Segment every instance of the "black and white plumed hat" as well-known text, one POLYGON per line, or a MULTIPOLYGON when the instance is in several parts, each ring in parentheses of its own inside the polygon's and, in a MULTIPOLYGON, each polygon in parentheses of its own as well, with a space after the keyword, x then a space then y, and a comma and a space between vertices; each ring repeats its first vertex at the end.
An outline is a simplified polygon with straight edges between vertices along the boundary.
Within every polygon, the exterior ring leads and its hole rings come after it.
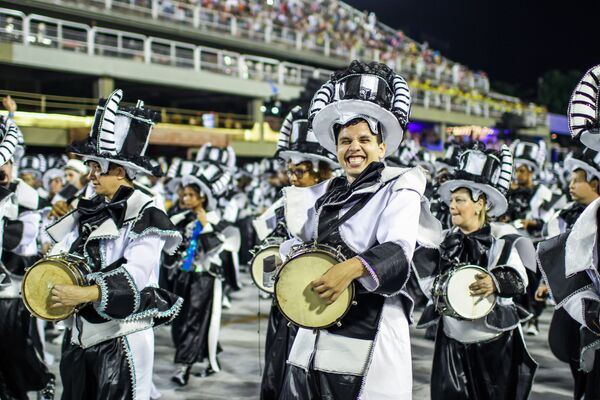
POLYGON ((45 157, 41 154, 35 155, 26 155, 21 158, 19 165, 19 174, 31 174, 37 179, 42 179, 42 175, 47 169, 47 161, 45 157))
POLYGON ((235 152, 231 146, 227 146, 226 148, 222 148, 212 145, 212 143, 207 143, 202 146, 199 150, 196 157, 196 162, 198 163, 208 161, 221 165, 225 167, 231 171, 235 169, 236 163, 236 156, 235 152))
POLYGON ((600 153, 597 151, 587 147, 583 149, 569 154, 565 159, 564 164, 565 170, 571 173, 578 169, 582 170, 586 173, 586 177, 588 181, 595 178, 600 180, 600 153))
POLYGON ((214 210, 217 207, 219 198, 223 196, 226 192, 232 179, 231 173, 222 165, 211 162, 204 162, 200 163, 192 163, 190 171, 182 175, 182 182, 183 186, 193 185, 197 185, 200 189, 202 193, 207 199, 205 206, 206 211, 214 210))
POLYGON ((109 163, 113 163, 124 167, 127 171, 129 178, 133 179, 139 173, 157 176, 163 176, 159 166, 151 164, 150 159, 145 155, 153 125, 160 120, 160 114, 143 108, 143 102, 138 100, 136 107, 119 107, 123 96, 123 91, 117 88, 106 100, 101 99, 96 109, 93 125, 88 138, 84 141, 72 144, 69 151, 81 156, 86 161, 94 161, 100 164, 103 174, 108 171, 109 163))
POLYGON ((373 62, 367 64, 354 60, 347 69, 334 73, 330 79, 314 95, 309 112, 309 120, 318 140, 324 148, 335 154, 336 150, 336 144, 334 130, 336 124, 345 124, 356 118, 362 118, 368 122, 372 132, 381 135, 386 147, 385 157, 393 154, 403 140, 405 130, 409 120, 411 101, 411 95, 406 81, 384 64, 373 62))
POLYGON ((400 145, 397 150, 386 159, 386 164, 395 167, 410 167, 414 165, 416 161, 419 148, 415 141, 411 140, 407 140, 400 145))
POLYGON ((544 141, 535 142, 516 140, 511 144, 511 150, 513 154, 515 166, 525 165, 533 172, 537 174, 543 167, 546 157, 546 145, 544 141))
POLYGON ((488 216, 497 217, 502 215, 506 212, 508 205, 505 195, 510 186, 513 168, 513 158, 509 146, 503 145, 499 153, 485 150, 483 143, 475 142, 461 153, 458 166, 451 179, 445 182, 440 186, 439 191, 441 198, 449 205, 452 192, 460 188, 465 188, 470 190, 473 199, 477 200, 481 194, 485 194, 488 216))
POLYGON ((461 147, 453 143, 448 143, 446 146, 446 150, 443 158, 435 161, 436 172, 446 169, 449 173, 453 173, 458 166, 461 152, 461 147))
POLYGON ((16 124, 11 120, 0 116, 0 167, 10 161, 14 161, 14 158, 19 149, 20 145, 22 142, 22 136, 16 124))
POLYGON ((579 138, 584 145, 596 151, 600 151, 600 104, 599 100, 600 92, 600 65, 597 65, 586 72, 586 73, 576 87, 570 99, 568 111, 568 119, 571 134, 573 138, 579 138))
POLYGON ((336 156, 319 144, 318 140, 314 133, 309 127, 308 117, 304 109, 299 106, 295 106, 287 115, 284 120, 279 134, 278 147, 276 156, 287 162, 291 161, 292 163, 297 164, 305 161, 309 161, 313 163, 313 167, 318 167, 318 162, 324 162, 330 165, 333 170, 339 167, 336 156))

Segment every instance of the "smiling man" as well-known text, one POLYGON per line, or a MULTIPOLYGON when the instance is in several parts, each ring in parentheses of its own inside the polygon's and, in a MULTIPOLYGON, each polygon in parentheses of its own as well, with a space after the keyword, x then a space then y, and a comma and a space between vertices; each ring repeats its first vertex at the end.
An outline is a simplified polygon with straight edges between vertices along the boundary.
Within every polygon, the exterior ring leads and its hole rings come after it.
POLYGON ((377 63, 366 64, 354 61, 347 69, 334 74, 313 97, 310 113, 313 131, 322 146, 336 155, 345 175, 305 188, 286 188, 284 198, 287 227, 294 238, 282 244, 280 251, 284 259, 292 257, 296 244, 309 243, 339 248, 346 260, 333 266, 323 275, 314 279, 310 287, 324 302, 333 303, 354 281, 356 289, 355 303, 337 325, 324 329, 311 330, 299 328, 287 361, 286 375, 280 399, 312 398, 369 399, 411 399, 412 381, 409 330, 410 312, 412 300, 403 290, 410 274, 410 261, 417 241, 435 247, 440 239, 440 224, 431 215, 423 198, 426 179, 420 168, 393 168, 384 166, 383 159, 394 152, 403 140, 410 109, 410 93, 405 81, 385 65, 377 63))

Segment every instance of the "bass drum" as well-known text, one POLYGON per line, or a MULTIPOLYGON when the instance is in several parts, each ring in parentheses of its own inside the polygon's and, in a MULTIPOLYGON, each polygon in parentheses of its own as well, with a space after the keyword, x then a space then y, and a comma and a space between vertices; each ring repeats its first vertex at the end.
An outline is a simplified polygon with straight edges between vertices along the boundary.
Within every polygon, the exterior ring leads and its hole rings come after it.
POLYGON ((288 259, 281 267, 277 275, 275 283, 275 296, 277 305, 287 320, 303 328, 314 329, 326 328, 339 323, 349 310, 353 303, 355 291, 353 284, 343 291, 336 301, 329 305, 312 291, 311 282, 325 274, 333 266, 345 260, 338 250, 326 245, 311 245, 301 247, 294 250, 288 259))
POLYGON ((76 312, 80 307, 70 306, 66 306, 54 309, 50 309, 50 298, 53 287, 58 284, 67 284, 83 286, 87 284, 85 276, 91 272, 84 259, 78 256, 66 254, 46 257, 40 260, 27 269, 23 279, 21 289, 23 301, 26 307, 32 315, 43 320, 55 322, 63 320, 68 318, 76 312))
POLYGON ((274 294, 274 285, 265 285, 263 271, 265 257, 274 256, 279 258, 279 248, 281 241, 279 240, 267 240, 253 251, 253 257, 250 264, 251 274, 252 280, 261 291, 271 294, 274 294))
POLYGON ((484 317, 491 312, 496 303, 496 296, 493 294, 486 297, 480 296, 471 296, 469 286, 476 281, 475 275, 480 274, 484 274, 489 275, 489 272, 485 269, 475 265, 462 265, 447 272, 441 275, 435 280, 432 291, 435 308, 440 314, 463 320, 475 320, 484 317))

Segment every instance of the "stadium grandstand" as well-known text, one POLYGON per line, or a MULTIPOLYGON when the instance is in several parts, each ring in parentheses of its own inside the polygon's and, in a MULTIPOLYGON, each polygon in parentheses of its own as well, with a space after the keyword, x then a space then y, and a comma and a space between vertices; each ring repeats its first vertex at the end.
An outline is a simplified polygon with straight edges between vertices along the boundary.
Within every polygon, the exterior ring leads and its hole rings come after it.
MULTIPOLYGON (((146 99, 148 106, 161 110, 162 119, 152 140, 152 145, 171 145, 176 155, 208 141, 222 145, 231 144, 240 156, 255 157, 273 154, 282 116, 296 103, 308 98, 331 73, 353 59, 384 62, 406 78, 413 95, 410 131, 416 141, 434 150, 444 142, 446 135, 465 131, 464 127, 519 127, 519 133, 546 139, 549 135, 546 111, 542 107, 491 91, 486 72, 473 70, 379 22, 376 15, 357 10, 340 1, 259 0, 4 0, 0 9, 0 66, 2 85, 1 95, 11 95, 19 104, 18 122, 31 145, 45 147, 60 146, 87 133, 98 97, 106 96, 117 86, 132 96, 146 99)), ((496 134, 506 132, 501 128, 493 130, 496 134)))

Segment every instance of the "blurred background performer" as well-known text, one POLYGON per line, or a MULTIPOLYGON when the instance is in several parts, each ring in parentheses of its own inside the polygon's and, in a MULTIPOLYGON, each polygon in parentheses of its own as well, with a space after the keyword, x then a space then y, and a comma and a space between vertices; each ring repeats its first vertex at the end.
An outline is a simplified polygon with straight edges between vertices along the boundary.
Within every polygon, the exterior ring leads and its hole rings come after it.
POLYGON ((2 239, 2 263, 9 275, 9 283, 0 286, 0 351, 3 360, 0 364, 0 393, 11 399, 27 399, 27 391, 41 391, 40 396, 44 399, 52 399, 54 395, 54 375, 49 372, 44 362, 43 347, 39 330, 39 326, 26 308, 21 298, 20 287, 26 268, 30 267, 38 258, 38 239, 41 221, 39 211, 41 200, 36 190, 23 181, 14 177, 16 168, 14 157, 20 151, 18 143, 22 140, 22 134, 13 120, 0 117, 0 192, 10 195, 1 222, 3 226, 2 239))
MULTIPOLYGON (((287 115, 282 125, 279 136, 278 147, 276 156, 286 162, 287 174, 291 185, 297 187, 309 187, 331 178, 332 171, 339 167, 335 155, 323 148, 308 125, 307 112, 297 105, 287 115)), ((265 366, 261 386, 261 400, 278 399, 285 374, 287 358, 297 330, 293 324, 289 324, 280 311, 275 302, 272 302, 270 312, 265 344, 265 366)), ((266 240, 275 240, 281 242, 291 238, 285 223, 283 198, 280 198, 264 213, 254 222, 259 238, 264 244, 266 240)))
POLYGON ((537 365, 527 350, 519 324, 531 316, 512 301, 514 297, 525 293, 528 281, 525 263, 535 265, 535 250, 529 238, 523 237, 510 225, 489 222, 489 218, 501 215, 506 211, 507 203, 505 196, 512 173, 512 157, 509 148, 504 146, 499 154, 486 150, 483 144, 475 142, 461 153, 459 165, 451 178, 439 187, 440 195, 449 207, 453 227, 447 231, 439 250, 422 248, 416 250, 413 262, 423 290, 430 298, 442 294, 432 294, 434 283, 463 264, 481 266, 487 273, 476 274, 474 283, 469 285, 470 295, 482 299, 494 294, 497 302, 487 315, 466 321, 448 311, 436 309, 435 303, 444 299, 433 298, 422 315, 419 326, 425 328, 439 319, 431 378, 431 396, 432 400, 453 399, 528 399, 537 365))
POLYGON ((403 140, 410 109, 410 93, 405 80, 383 64, 353 61, 348 68, 335 74, 315 94, 310 111, 310 118, 315 135, 324 148, 336 154, 345 175, 307 188, 288 187, 284 190, 286 225, 295 238, 281 245, 281 256, 288 257, 292 245, 304 242, 339 246, 346 259, 312 282, 312 289, 323 301, 332 302, 355 281, 357 289, 356 302, 341 321, 341 326, 312 330, 299 328, 288 358, 288 367, 280 399, 337 398, 341 399, 378 398, 410 399, 412 395, 411 351, 408 327, 412 300, 402 291, 410 273, 409 267, 416 240, 421 239, 432 246, 441 238, 441 225, 429 212, 427 201, 423 201, 426 179, 421 169, 386 168, 381 160, 394 152, 403 140))
MULTIPOLYGON (((539 266, 543 273, 544 280, 557 305, 552 322, 549 336, 550 346, 554 354, 561 360, 569 363, 574 380, 574 399, 579 400, 600 398, 600 347, 598 339, 600 335, 600 283, 598 265, 598 248, 600 208, 600 202, 597 198, 586 207, 571 228, 564 233, 542 242, 538 246, 539 266)), ((597 153, 600 149, 600 137, 598 113, 598 94, 600 90, 600 64, 588 70, 574 90, 569 105, 569 126, 573 139, 579 139, 587 148, 585 152, 589 157, 578 164, 583 174, 591 185, 591 189, 598 186, 594 181, 594 169, 589 161, 598 159, 597 153)), ((572 183, 571 189, 577 190, 572 183)))
POLYGON ((65 337, 60 367, 63 386, 63 399, 149 399, 151 390, 154 355, 154 334, 152 328, 170 321, 179 313, 183 300, 157 286, 161 251, 173 253, 181 241, 181 237, 164 212, 154 206, 154 199, 133 187, 133 179, 140 173, 160 175, 160 170, 153 167, 144 154, 157 114, 144 108, 140 100, 136 107, 119 107, 124 92, 116 90, 105 100, 101 100, 97 107, 93 127, 87 140, 72 145, 72 151, 83 157, 90 169, 89 176, 97 195, 90 199, 80 199, 75 210, 47 229, 48 233, 57 243, 49 253, 54 254, 65 252, 85 257, 91 272, 86 276, 89 286, 55 285, 51 295, 52 307, 82 306, 81 310, 68 320, 71 330, 65 337))
POLYGON ((182 386, 187 385, 193 364, 208 359, 209 363, 204 376, 221 371, 216 354, 219 350, 218 341, 221 319, 224 274, 222 257, 224 238, 220 229, 220 219, 218 209, 219 198, 224 194, 232 176, 221 166, 211 162, 193 163, 192 169, 182 176, 183 196, 183 205, 188 209, 172 216, 171 220, 182 234, 184 240, 177 254, 167 257, 166 264, 174 265, 172 287, 173 292, 185 300, 181 312, 172 323, 172 336, 175 347, 175 363, 177 367, 171 380, 182 386))
MULTIPOLYGON (((553 197, 552 191, 545 185, 538 181, 545 165, 546 153, 546 147, 544 141, 534 142, 516 140, 510 145, 514 156, 515 180, 507 193, 508 209, 504 216, 500 217, 500 221, 510 223, 514 226, 524 235, 528 235, 536 243, 541 239, 543 226, 553 214, 550 204, 553 197)), ((535 294, 542 277, 536 267, 527 270, 529 284, 526 293, 517 297, 516 301, 533 316, 526 324, 525 331, 528 335, 535 335, 539 334, 538 319, 546 304, 535 299, 535 294)))

